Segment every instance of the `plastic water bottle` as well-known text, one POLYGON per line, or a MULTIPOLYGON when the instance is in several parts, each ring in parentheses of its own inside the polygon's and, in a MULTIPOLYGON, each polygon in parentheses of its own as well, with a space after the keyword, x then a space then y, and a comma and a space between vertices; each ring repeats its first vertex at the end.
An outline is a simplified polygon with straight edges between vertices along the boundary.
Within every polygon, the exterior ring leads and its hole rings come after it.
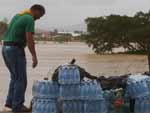
POLYGON ((84 99, 84 82, 81 82, 80 87, 80 99, 84 99))
MULTIPOLYGON (((88 101, 85 101, 85 113, 89 113, 90 111, 89 110, 90 108, 88 104, 88 101)), ((93 106, 94 106, 94 105, 93 104, 93 106)))
POLYGON ((35 96, 37 95, 37 85, 35 81, 32 88, 32 95, 35 96))
POLYGON ((85 83, 84 88, 84 98, 87 99, 88 99, 89 92, 88 91, 89 87, 88 83, 85 83))
POLYGON ((52 97, 52 95, 50 94, 52 94, 51 90, 53 90, 53 88, 49 88, 53 85, 51 83, 47 82, 45 82, 45 86, 44 97, 52 97))
POLYGON ((76 77, 74 75, 74 70, 75 68, 71 66, 69 72, 70 70, 70 78, 69 82, 72 83, 76 83, 76 77))
POLYGON ((80 80, 80 72, 78 68, 76 68, 76 73, 78 80, 79 82, 80 80))
POLYGON ((61 76, 62 78, 61 82, 64 84, 65 84, 67 77, 66 79, 67 75, 67 68, 66 67, 62 67, 62 72, 61 76))
POLYGON ((41 83, 40 84, 40 90, 39 88, 40 92, 39 90, 39 96, 43 97, 45 95, 43 95, 45 91, 45 86, 43 82, 41 83))
POLYGON ((71 67, 67 66, 69 67, 66 67, 66 74, 65 78, 66 84, 70 84, 72 78, 71 77, 72 71, 71 67))
POLYGON ((150 111, 150 98, 147 98, 146 101, 146 106, 145 104, 146 110, 145 109, 146 113, 149 113, 150 111))
POLYGON ((143 98, 142 103, 142 113, 146 113, 146 100, 147 102, 146 98, 143 98))
POLYGON ((126 92, 126 96, 129 97, 131 97, 131 85, 128 81, 127 83, 126 92))
POLYGON ((57 112, 57 103, 56 102, 52 102, 50 101, 51 104, 48 105, 53 106, 51 107, 51 111, 52 113, 56 113, 57 112), (51 105, 52 104, 52 105, 51 105))
POLYGON ((85 110, 84 101, 82 100, 80 100, 78 104, 79 104, 78 107, 79 105, 78 109, 80 110, 76 113, 85 113, 84 110, 85 110))
POLYGON ((32 90, 32 95, 34 98, 37 94, 36 87, 37 86, 33 85, 32 90))
POLYGON ((138 82, 133 82, 131 83, 132 87, 131 85, 132 92, 134 95, 134 97, 137 97, 138 95, 138 90, 139 90, 137 86, 138 86, 138 82))
POLYGON ((135 113, 140 113, 140 111, 141 105, 140 107, 141 102, 140 104, 140 99, 137 98, 135 101, 135 104, 134 109, 135 113))
POLYGON ((88 82, 87 85, 86 84, 88 94, 87 95, 87 99, 91 99, 91 95, 92 91, 91 93, 92 86, 90 82, 88 82))
POLYGON ((140 98, 140 113, 145 113, 145 99, 144 98, 140 98))
POLYGON ((72 85, 72 87, 70 87, 70 90, 71 94, 70 95, 71 99, 75 98, 75 96, 76 92, 75 94, 76 89, 75 85, 72 85))
POLYGON ((34 81, 34 83, 32 89, 32 93, 33 97, 37 97, 39 95, 40 89, 40 85, 41 85, 39 81, 34 81))
POLYGON ((149 79, 146 80, 146 81, 149 91, 150 94, 150 76, 149 79))
POLYGON ((139 97, 142 92, 140 91, 142 91, 141 84, 139 82, 135 82, 133 85, 133 89, 134 91, 135 97, 139 97))
POLYGON ((46 113, 50 113, 51 112, 52 113, 51 109, 53 106, 52 102, 50 105, 50 103, 47 99, 45 102, 44 108, 44 112, 46 113))
POLYGON ((75 85, 77 82, 77 77, 76 73, 75 66, 72 66, 71 69, 71 79, 72 77, 71 82, 73 82, 75 85))
POLYGON ((87 84, 88 83, 84 82, 83 87, 82 91, 83 89, 83 96, 82 94, 84 100, 85 98, 86 100, 88 93, 88 89, 87 84))
POLYGON ((97 89, 96 87, 96 95, 98 95, 98 99, 103 99, 103 93, 100 83, 97 82, 96 85, 97 89))
POLYGON ((98 98, 97 97, 96 94, 94 93, 96 93, 95 89, 96 91, 96 87, 94 82, 92 80, 91 84, 91 88, 93 88, 89 90, 91 90, 91 93, 90 98, 93 99, 98 98), (92 97, 92 95, 93 95, 93 96, 92 97), (94 97, 95 95, 95 98, 94 97))
POLYGON ((142 86, 144 86, 141 88, 145 89, 143 91, 144 95, 142 96, 146 96, 150 94, 148 85, 146 81, 147 80, 143 80, 142 82, 142 86))
MULTIPOLYGON (((93 100, 94 99, 98 99, 97 90, 97 85, 95 81, 93 81, 93 93, 95 96, 95 98, 93 96, 93 100)), ((92 98, 92 95, 91 96, 92 98)))
MULTIPOLYGON (((105 100, 101 100, 100 105, 100 113, 107 113, 108 110, 107 109, 105 100)), ((99 108, 99 105, 98 106, 99 108)))
POLYGON ((135 86, 136 84, 132 82, 132 83, 129 84, 129 93, 132 98, 135 98, 136 96, 136 91, 135 86))
POLYGON ((89 82, 89 86, 88 90, 89 94, 89 99, 93 98, 93 96, 91 96, 95 94, 93 94, 94 90, 93 83, 91 82, 89 82))
POLYGON ((76 98, 76 99, 80 99, 80 85, 77 85, 76 98))
POLYGON ((67 65, 65 68, 65 74, 64 79, 65 83, 63 84, 68 84, 69 79, 70 75, 70 69, 67 65))
POLYGON ((79 81, 80 83, 80 73, 78 68, 76 66, 74 70, 75 74, 74 72, 76 78, 75 78, 78 84, 79 81))
POLYGON ((60 98, 64 99, 64 98, 66 95, 65 85, 61 85, 60 88, 60 98))
POLYGON ((54 99, 58 98, 59 94, 59 86, 57 82, 52 82, 52 83, 51 87, 53 87, 49 89, 53 89, 51 92, 53 98, 56 98, 54 99))
POLYGON ((35 113, 36 113, 37 106, 37 102, 34 102, 33 105, 32 112, 35 113))
POLYGON ((66 75, 65 69, 66 68, 61 66, 59 69, 58 78, 59 83, 64 83, 65 79, 65 73, 66 75))
POLYGON ((36 106, 35 112, 38 113, 42 112, 41 111, 41 104, 40 100, 38 100, 36 106))
POLYGON ((85 95, 85 98, 88 99, 90 94, 89 90, 90 88, 90 84, 87 82, 85 85, 85 93, 84 91, 85 95))

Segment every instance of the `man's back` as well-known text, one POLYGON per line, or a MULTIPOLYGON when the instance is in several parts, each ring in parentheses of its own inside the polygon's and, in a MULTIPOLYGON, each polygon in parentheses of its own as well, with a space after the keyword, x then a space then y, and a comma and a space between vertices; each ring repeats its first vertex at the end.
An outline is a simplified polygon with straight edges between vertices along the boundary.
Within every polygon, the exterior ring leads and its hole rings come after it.
POLYGON ((18 14, 14 16, 10 23, 7 31, 4 37, 4 41, 7 42, 16 42, 23 46, 23 48, 26 44, 26 32, 34 32, 34 20, 32 16, 33 15, 27 14, 25 14, 23 15, 18 14))

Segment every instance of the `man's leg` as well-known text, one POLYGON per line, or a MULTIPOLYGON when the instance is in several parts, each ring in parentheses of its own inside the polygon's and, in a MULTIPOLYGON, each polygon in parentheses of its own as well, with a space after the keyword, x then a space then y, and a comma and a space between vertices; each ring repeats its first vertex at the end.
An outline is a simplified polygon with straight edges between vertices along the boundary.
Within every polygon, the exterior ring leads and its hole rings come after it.
POLYGON ((4 45, 2 53, 3 51, 4 60, 11 74, 11 79, 9 91, 6 103, 7 104, 11 103, 12 105, 13 112, 14 111, 19 111, 23 105, 25 98, 25 94, 27 83, 26 66, 26 59, 24 54, 24 50, 17 47, 11 47, 7 46, 5 47, 4 45))
POLYGON ((11 108, 12 106, 13 97, 14 89, 14 81, 15 71, 14 73, 15 70, 11 67, 15 67, 15 56, 11 53, 13 52, 14 53, 11 49, 10 47, 3 47, 2 49, 2 53, 4 61, 10 73, 11 80, 10 81, 9 85, 9 89, 6 102, 5 106, 11 108))
POLYGON ((19 110, 22 106, 25 100, 25 93, 27 85, 27 80, 26 65, 26 61, 25 56, 21 55, 23 54, 19 55, 19 53, 17 58, 16 73, 17 71, 16 75, 17 75, 15 79, 14 86, 14 90, 13 105, 13 109, 19 110))

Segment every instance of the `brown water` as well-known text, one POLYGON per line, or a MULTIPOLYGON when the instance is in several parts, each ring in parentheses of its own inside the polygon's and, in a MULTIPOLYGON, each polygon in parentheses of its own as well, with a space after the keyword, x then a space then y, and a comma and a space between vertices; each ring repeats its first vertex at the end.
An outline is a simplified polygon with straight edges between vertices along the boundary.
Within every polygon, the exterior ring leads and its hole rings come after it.
MULTIPOLYGON (((69 62, 72 58, 76 58, 77 60, 77 64, 83 67, 89 72, 96 76, 105 75, 105 76, 109 76, 120 75, 130 73, 136 73, 143 72, 148 70, 147 59, 147 57, 142 55, 98 55, 94 54, 92 50, 86 44, 78 42, 60 44, 51 42, 50 42, 46 44, 42 43, 36 45, 37 53, 39 61, 39 65, 36 69, 32 69, 31 64, 31 56, 27 49, 28 69, 28 86, 26 96, 26 104, 29 105, 29 102, 32 97, 31 92, 33 81, 38 79, 39 80, 46 76, 50 69, 52 73, 56 67, 61 64, 63 64, 69 62)), ((9 73, 7 69, 4 64, 2 57, 0 52, 0 108, 2 108, 5 101, 6 96, 8 88, 9 80, 9 73)), ((49 73, 48 75, 50 79, 51 78, 51 74, 49 73)), ((0 46, 0 50, 1 52, 1 48, 0 46)))

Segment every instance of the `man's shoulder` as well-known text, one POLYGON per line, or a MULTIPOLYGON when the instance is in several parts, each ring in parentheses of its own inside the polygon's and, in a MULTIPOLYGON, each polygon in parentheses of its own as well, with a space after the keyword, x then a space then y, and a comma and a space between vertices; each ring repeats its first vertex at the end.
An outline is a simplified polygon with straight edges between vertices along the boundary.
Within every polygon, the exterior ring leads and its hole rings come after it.
POLYGON ((34 21, 33 16, 29 14, 25 14, 20 16, 22 19, 26 19, 29 20, 34 21))
POLYGON ((22 15, 18 14, 16 14, 13 18, 11 22, 13 23, 14 22, 22 22, 20 23, 24 22, 28 22, 30 21, 34 22, 34 19, 32 15, 26 14, 22 15))

